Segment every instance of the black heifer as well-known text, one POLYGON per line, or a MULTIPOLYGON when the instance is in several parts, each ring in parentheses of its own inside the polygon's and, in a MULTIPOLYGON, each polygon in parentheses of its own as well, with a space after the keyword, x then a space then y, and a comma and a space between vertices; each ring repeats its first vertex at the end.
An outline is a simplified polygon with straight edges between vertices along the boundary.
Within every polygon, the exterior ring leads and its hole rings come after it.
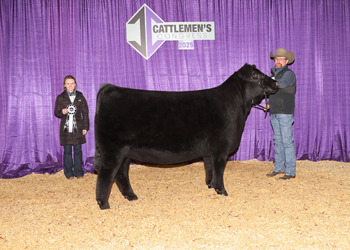
POLYGON ((258 70, 254 65, 245 64, 242 68, 229 77, 223 84, 215 88, 196 91, 174 92, 138 90, 119 87, 109 84, 101 85, 97 97, 97 103, 95 119, 95 136, 96 146, 94 167, 98 174, 96 188, 96 199, 101 209, 109 208, 108 200, 112 184, 114 180, 123 196, 129 200, 136 200, 137 197, 133 191, 129 181, 129 168, 130 160, 156 164, 174 164, 189 161, 195 159, 203 158, 207 184, 209 188, 214 188, 218 194, 227 195, 223 180, 224 169, 229 155, 237 151, 239 146, 246 119, 251 109, 251 105, 261 101, 267 95, 278 91, 278 83, 258 70))

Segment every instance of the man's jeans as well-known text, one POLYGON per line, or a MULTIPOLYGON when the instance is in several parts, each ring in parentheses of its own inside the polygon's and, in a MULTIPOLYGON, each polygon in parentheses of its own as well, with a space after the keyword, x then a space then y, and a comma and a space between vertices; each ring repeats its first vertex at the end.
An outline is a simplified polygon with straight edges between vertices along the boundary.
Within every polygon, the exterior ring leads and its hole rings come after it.
POLYGON ((292 127, 294 122, 294 115, 290 114, 272 114, 270 117, 271 124, 274 132, 275 157, 275 163, 274 172, 285 172, 285 175, 294 176, 296 175, 296 157, 294 144, 293 131, 292 127))
POLYGON ((82 157, 81 144, 77 144, 79 145, 64 145, 64 173, 67 179, 73 176, 78 177, 83 176, 84 172, 82 168, 82 157), (73 166, 72 151, 72 147, 74 147, 74 168, 73 166))

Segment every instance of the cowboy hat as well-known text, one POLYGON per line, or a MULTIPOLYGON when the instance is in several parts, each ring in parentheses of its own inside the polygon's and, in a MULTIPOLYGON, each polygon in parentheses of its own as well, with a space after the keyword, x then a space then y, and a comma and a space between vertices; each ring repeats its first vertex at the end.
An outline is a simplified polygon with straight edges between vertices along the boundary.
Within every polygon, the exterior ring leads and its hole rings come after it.
POLYGON ((289 64, 293 63, 295 58, 294 53, 291 52, 286 50, 287 49, 282 48, 278 48, 276 51, 275 55, 274 56, 272 52, 270 52, 270 56, 271 58, 280 57, 286 57, 288 61, 288 65, 289 64))

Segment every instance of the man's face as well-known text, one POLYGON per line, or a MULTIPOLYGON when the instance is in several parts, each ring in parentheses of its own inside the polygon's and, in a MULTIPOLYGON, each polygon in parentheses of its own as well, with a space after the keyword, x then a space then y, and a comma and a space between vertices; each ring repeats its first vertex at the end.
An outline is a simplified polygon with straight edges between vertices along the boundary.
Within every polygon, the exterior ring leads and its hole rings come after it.
POLYGON ((288 59, 285 57, 275 57, 274 62, 275 60, 275 67, 278 68, 285 66, 288 62, 288 59))

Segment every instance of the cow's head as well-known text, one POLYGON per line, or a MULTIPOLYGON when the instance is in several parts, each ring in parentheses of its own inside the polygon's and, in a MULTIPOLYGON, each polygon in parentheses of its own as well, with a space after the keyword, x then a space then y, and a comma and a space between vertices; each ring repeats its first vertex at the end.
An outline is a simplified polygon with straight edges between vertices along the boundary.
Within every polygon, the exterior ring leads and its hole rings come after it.
POLYGON ((255 104, 259 102, 263 99, 271 94, 273 94, 277 91, 279 87, 279 83, 263 73, 259 70, 253 65, 245 64, 238 72, 239 77, 244 81, 245 87, 246 97, 249 102, 251 100, 251 104, 255 104))

